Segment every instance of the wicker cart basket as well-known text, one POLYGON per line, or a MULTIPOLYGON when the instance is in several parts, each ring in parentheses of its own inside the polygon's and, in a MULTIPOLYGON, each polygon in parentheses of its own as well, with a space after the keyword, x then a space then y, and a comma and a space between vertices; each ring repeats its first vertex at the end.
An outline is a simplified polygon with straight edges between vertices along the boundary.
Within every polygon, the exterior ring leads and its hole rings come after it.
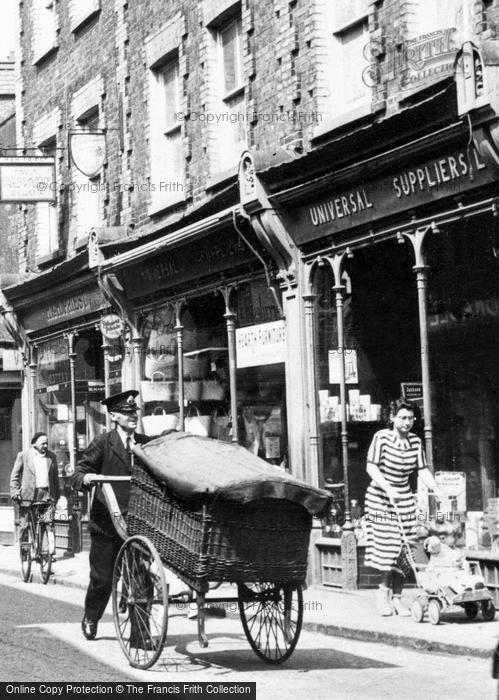
POLYGON ((132 475, 127 523, 129 535, 144 535, 153 542, 163 562, 193 588, 201 592, 207 590, 209 581, 251 582, 268 581, 302 583, 306 577, 308 549, 311 525, 311 515, 302 505, 281 499, 264 498, 245 504, 216 498, 201 504, 199 500, 189 502, 178 498, 164 485, 155 480, 141 463, 136 463, 132 475))

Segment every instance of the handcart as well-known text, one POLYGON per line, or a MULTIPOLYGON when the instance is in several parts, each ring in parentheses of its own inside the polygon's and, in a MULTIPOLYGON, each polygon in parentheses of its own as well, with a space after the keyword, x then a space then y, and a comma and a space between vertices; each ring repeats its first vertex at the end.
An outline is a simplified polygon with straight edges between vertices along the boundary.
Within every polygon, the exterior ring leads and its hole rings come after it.
MULTIPOLYGON (((439 625, 442 614, 454 606, 463 608, 466 615, 470 620, 475 619, 480 610, 484 621, 492 621, 495 617, 495 607, 492 595, 485 585, 472 589, 467 589, 458 594, 447 585, 430 585, 425 576, 426 564, 416 564, 410 542, 405 533, 397 506, 393 503, 407 560, 414 574, 418 592, 410 607, 413 620, 419 623, 423 622, 426 613, 432 625, 439 625)), ((474 562, 470 566, 474 568, 475 573, 478 569, 478 564, 474 562)))
MULTIPOLYGON (((302 586, 306 578, 308 549, 312 517, 311 510, 327 507, 329 496, 326 492, 308 487, 287 475, 280 477, 278 469, 259 460, 277 481, 267 479, 252 486, 246 481, 235 486, 240 500, 230 500, 225 492, 196 485, 203 494, 189 501, 178 496, 187 486, 174 476, 166 484, 153 477, 158 465, 144 449, 136 448, 138 456, 132 469, 129 504, 124 541, 114 567, 112 599, 114 623, 121 647, 131 666, 143 669, 151 667, 160 656, 167 637, 168 603, 197 604, 198 639, 202 647, 209 645, 205 630, 206 594, 227 581, 237 585, 237 603, 245 635, 255 654, 267 664, 281 664, 289 658, 296 646, 302 626, 303 610, 302 586), (164 569, 171 571, 185 583, 185 591, 170 596, 164 569), (309 508, 286 497, 298 498, 295 483, 308 489, 305 499, 309 508), (270 493, 281 497, 268 497, 270 493)), ((234 602, 234 597, 213 597, 210 593, 209 606, 234 602)), ((218 441, 195 437, 199 444, 206 440, 213 444, 218 441)), ((154 441, 146 446, 154 451, 154 441)), ((173 439, 182 438, 184 434, 178 433, 173 439)))

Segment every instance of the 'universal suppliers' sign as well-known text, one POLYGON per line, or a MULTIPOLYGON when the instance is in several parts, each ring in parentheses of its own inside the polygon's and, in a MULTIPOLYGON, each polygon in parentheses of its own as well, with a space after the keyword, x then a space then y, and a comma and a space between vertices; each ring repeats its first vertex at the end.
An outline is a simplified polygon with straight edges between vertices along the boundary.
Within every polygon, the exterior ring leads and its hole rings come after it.
POLYGON ((285 361, 286 340, 286 333, 284 321, 273 322, 255 325, 236 329, 236 350, 237 356, 236 363, 238 368, 242 368, 263 365, 273 364, 285 361))

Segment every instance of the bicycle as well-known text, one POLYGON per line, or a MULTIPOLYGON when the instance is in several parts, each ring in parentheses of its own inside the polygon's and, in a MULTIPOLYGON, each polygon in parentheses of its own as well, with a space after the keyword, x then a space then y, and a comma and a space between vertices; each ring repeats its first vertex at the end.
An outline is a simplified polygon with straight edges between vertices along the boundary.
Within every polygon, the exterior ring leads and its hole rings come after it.
POLYGON ((53 540, 54 536, 48 524, 43 519, 46 511, 49 504, 45 501, 34 501, 27 510, 27 526, 21 534, 19 542, 20 548, 21 569, 22 579, 26 582, 30 581, 32 565, 33 560, 39 563, 42 582, 46 584, 50 578, 52 567, 53 540))

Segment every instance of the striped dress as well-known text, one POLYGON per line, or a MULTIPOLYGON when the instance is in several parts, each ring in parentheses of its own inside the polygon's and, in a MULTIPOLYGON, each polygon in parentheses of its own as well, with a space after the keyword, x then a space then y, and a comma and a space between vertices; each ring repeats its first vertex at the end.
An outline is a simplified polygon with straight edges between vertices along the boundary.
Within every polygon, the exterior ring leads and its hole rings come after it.
MULTIPOLYGON (((402 497, 396 502, 406 536, 411 537, 415 532, 416 520, 415 499, 409 488, 409 477, 412 472, 426 467, 426 463, 421 439, 410 432, 406 439, 401 441, 393 430, 385 429, 375 433, 368 452, 367 462, 377 466, 386 480, 402 497)), ((372 481, 366 492, 365 513, 367 543, 365 564, 379 570, 403 572, 398 565, 402 547, 402 537, 394 509, 383 489, 372 481)))

